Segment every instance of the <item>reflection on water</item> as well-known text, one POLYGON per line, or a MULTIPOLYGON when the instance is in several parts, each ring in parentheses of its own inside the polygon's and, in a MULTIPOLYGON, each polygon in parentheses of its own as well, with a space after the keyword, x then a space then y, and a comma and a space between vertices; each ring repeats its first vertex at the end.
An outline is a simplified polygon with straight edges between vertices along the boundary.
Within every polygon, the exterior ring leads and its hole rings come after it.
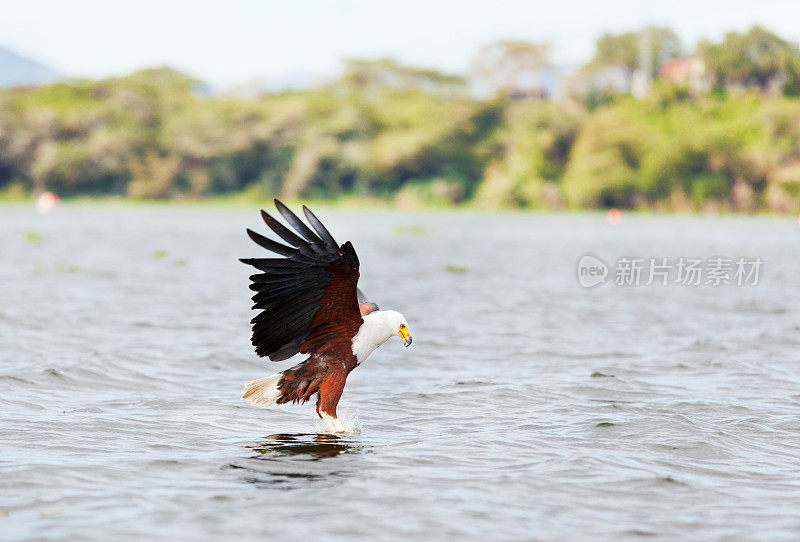
POLYGON ((309 460, 319 460, 336 456, 342 453, 357 450, 360 446, 346 440, 342 437, 330 434, 275 434, 260 439, 253 444, 246 446, 257 453, 254 459, 270 460, 286 456, 292 456, 298 459, 309 460))
POLYGON ((363 446, 348 438, 330 434, 297 434, 282 433, 267 436, 245 446, 254 453, 248 457, 231 463, 228 468, 245 470, 246 474, 241 478, 245 481, 260 486, 290 488, 298 487, 304 481, 322 481, 348 475, 349 471, 342 460, 322 464, 321 461, 336 458, 343 454, 350 454, 362 450, 363 446))

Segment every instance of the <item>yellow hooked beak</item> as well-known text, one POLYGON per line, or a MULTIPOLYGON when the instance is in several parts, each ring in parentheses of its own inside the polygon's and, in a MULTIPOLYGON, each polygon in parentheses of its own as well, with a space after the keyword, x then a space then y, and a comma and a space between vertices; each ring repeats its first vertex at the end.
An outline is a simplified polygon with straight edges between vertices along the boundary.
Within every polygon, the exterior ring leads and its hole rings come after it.
POLYGON ((404 346, 407 347, 412 344, 412 338, 410 332, 406 326, 402 326, 398 329, 398 333, 403 341, 404 346))

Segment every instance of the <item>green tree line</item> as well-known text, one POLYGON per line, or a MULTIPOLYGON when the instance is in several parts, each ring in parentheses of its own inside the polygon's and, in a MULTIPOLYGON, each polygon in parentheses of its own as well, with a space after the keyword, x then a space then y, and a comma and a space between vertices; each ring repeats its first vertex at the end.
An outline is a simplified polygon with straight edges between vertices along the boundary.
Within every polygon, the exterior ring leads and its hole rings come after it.
MULTIPOLYGON (((210 95, 198 80, 164 67, 106 80, 76 80, 39 87, 0 89, 0 191, 8 196, 53 191, 62 196, 117 196, 152 199, 196 198, 244 192, 254 197, 370 198, 410 205, 469 204, 484 207, 576 208, 615 207, 678 210, 800 210, 800 101, 795 97, 800 63, 796 47, 758 29, 745 34, 730 34, 719 44, 701 43, 714 85, 711 91, 699 94, 685 84, 657 80, 648 96, 638 100, 626 93, 609 95, 599 102, 587 95, 551 100, 505 92, 482 98, 472 96, 463 79, 385 61, 352 61, 339 80, 313 89, 251 96, 210 95), (745 61, 729 52, 725 42, 752 52, 745 61), (783 93, 767 92, 760 86, 777 82, 782 83, 783 93)), ((636 63, 631 51, 639 42, 628 34, 600 38, 598 55, 592 62, 636 63)), ((679 46, 665 29, 647 42, 673 53, 679 46)), ((540 62, 545 48, 514 46, 525 53, 528 64, 540 62)), ((514 83, 504 72, 503 85, 514 83)))

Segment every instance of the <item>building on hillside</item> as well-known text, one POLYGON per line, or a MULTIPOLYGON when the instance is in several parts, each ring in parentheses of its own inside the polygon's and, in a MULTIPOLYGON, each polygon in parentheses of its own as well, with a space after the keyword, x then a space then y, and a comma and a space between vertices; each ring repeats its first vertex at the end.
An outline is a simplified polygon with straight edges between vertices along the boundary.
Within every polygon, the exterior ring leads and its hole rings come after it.
POLYGON ((601 92, 610 95, 626 94, 631 92, 633 85, 634 71, 621 64, 594 68, 585 67, 574 72, 570 79, 569 86, 570 94, 576 96, 585 96, 592 93, 601 92))
POLYGON ((557 66, 546 66, 535 70, 525 71, 515 74, 511 81, 502 87, 483 77, 473 75, 470 80, 470 89, 473 96, 481 99, 501 95, 507 96, 513 99, 558 99, 564 95, 564 78, 571 70, 565 67, 557 66))
POLYGON ((705 64, 702 59, 696 56, 689 56, 669 60, 661 64, 658 69, 658 75, 660 79, 674 83, 681 84, 686 84, 692 91, 702 93, 707 92, 711 89, 712 83, 712 79, 706 70, 705 64))

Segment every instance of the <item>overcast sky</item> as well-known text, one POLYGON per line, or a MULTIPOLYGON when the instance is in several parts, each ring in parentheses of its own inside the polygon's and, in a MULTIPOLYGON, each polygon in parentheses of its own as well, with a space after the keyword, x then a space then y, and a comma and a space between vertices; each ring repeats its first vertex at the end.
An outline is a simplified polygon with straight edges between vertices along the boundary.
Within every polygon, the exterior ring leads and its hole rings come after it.
POLYGON ((756 22, 793 41, 800 41, 800 0, 673 0, 661 2, 650 0, 560 0, 544 2, 516 0, 402 1, 360 0, 232 0, 220 1, 198 0, 5 0, 0 11, 0 43, 52 66, 67 75, 96 77, 128 73, 137 68, 168 64, 216 85, 228 85, 257 78, 285 77, 290 74, 333 74, 339 70, 342 58, 392 56, 404 62, 462 73, 479 45, 502 38, 552 41, 556 62, 569 65, 585 62, 591 56, 595 38, 605 31, 627 31, 649 23, 672 26, 690 46, 700 37, 718 38, 727 30, 744 30, 756 22))

